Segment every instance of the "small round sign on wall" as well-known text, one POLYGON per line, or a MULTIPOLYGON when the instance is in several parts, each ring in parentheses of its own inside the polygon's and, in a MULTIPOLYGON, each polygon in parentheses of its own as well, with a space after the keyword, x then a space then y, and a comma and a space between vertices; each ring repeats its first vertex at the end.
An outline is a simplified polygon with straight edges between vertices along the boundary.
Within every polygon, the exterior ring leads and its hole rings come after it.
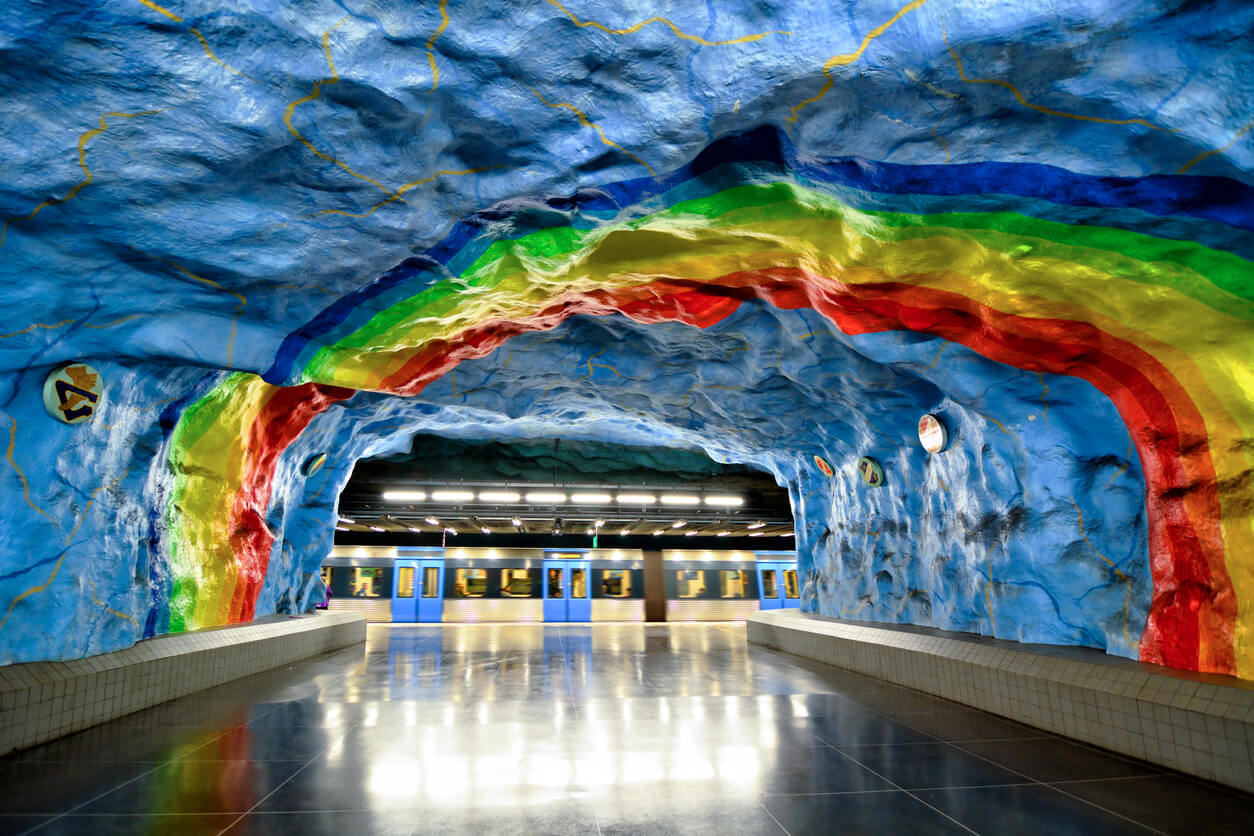
POLYGON ((918 434, 921 445, 929 453, 940 453, 947 447, 948 437, 946 428, 942 421, 934 414, 925 414, 918 421, 918 434))
POLYGON ((45 380, 42 394, 45 407, 52 416, 66 423, 74 424, 90 421, 100 406, 103 395, 103 384, 100 374, 92 367, 81 362, 60 367, 51 372, 45 380))
POLYGON ((878 461, 871 457, 860 457, 857 463, 857 469, 860 476, 867 485, 873 487, 879 487, 885 485, 885 475, 882 467, 878 461))
POLYGON ((321 453, 310 457, 303 464, 301 470, 303 475, 307 477, 312 476, 321 470, 327 460, 327 453, 321 453))
POLYGON ((822 473, 829 478, 834 476, 834 470, 828 462, 822 457, 814 454, 813 459, 815 464, 822 473))

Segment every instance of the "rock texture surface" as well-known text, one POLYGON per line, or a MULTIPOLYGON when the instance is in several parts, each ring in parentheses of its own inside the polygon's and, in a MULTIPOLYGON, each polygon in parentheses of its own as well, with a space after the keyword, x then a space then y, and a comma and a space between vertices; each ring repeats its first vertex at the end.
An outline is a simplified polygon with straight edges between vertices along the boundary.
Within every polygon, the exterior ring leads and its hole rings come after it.
POLYGON ((556 437, 689 448, 768 470, 793 494, 807 609, 837 616, 928 625, 1023 640, 1086 645, 1177 667, 1251 675, 1254 583, 1254 328, 1254 90, 1253 7, 1243 3, 995 3, 975 9, 930 0, 846 3, 818 12, 801 4, 571 4, 211 3, 136 2, 22 7, 0 31, 0 216, 0 443, 8 443, 0 472, 0 662, 71 658, 124 647, 147 635, 237 621, 306 603, 331 540, 337 495, 359 457, 404 449, 416 431, 467 439, 556 437), (106 393, 92 422, 71 427, 48 416, 40 396, 48 371, 78 360, 101 372, 106 393), (914 424, 927 411, 942 416, 952 437, 945 453, 924 453, 914 424), (885 486, 866 488, 853 465, 868 454, 884 464, 885 486), (305 478, 300 465, 326 451, 329 464, 305 478))

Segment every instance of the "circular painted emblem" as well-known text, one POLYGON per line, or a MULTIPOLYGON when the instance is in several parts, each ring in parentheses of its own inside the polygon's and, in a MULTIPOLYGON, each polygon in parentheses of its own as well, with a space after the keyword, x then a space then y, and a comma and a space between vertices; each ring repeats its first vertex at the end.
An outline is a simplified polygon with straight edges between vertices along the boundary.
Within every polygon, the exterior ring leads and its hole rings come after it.
POLYGON ((48 412, 59 420, 72 424, 91 420, 101 404, 103 389, 101 376, 93 367, 80 363, 64 365, 50 373, 45 381, 42 392, 44 405, 48 412))
POLYGON ((307 477, 315 474, 323 467, 327 460, 327 453, 320 453, 307 459, 302 466, 302 474, 307 477))
POLYGON ((813 459, 815 464, 824 475, 830 478, 834 475, 834 470, 828 462, 822 457, 814 454, 813 459))
POLYGON ((925 414, 918 421, 918 434, 921 445, 928 453, 937 453, 943 451, 947 445, 948 440, 946 428, 939 418, 932 414, 925 414))
POLYGON ((885 477, 883 469, 879 462, 870 457, 861 457, 857 463, 857 468, 860 476, 867 485, 873 487, 879 487, 884 485, 885 481, 885 477))

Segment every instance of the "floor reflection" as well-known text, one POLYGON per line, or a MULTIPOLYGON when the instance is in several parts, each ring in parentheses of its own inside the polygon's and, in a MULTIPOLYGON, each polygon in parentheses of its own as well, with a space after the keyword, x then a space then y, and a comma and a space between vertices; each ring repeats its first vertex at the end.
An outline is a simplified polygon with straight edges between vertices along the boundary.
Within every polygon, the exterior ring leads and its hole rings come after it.
POLYGON ((886 832, 907 823, 914 832, 985 832, 991 822, 1085 832, 1138 828, 1134 820, 1170 832, 1200 820, 1241 829, 1254 811, 1249 798, 884 683, 747 645, 743 625, 500 625, 372 626, 367 645, 183 699, 0 761, 0 832, 356 833, 565 832, 827 833, 839 822, 856 831, 886 832))

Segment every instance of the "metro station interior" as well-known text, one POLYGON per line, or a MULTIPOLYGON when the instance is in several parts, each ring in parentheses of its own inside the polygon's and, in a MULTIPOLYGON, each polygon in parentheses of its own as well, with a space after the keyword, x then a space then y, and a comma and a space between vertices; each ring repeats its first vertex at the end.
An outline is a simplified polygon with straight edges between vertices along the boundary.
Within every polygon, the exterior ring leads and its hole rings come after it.
POLYGON ((1245 833, 1254 821, 1254 34, 1254 3, 1232 0, 753 3, 406 0, 60 0, 5 8, 0 55, 0 833, 412 834, 1245 833))

